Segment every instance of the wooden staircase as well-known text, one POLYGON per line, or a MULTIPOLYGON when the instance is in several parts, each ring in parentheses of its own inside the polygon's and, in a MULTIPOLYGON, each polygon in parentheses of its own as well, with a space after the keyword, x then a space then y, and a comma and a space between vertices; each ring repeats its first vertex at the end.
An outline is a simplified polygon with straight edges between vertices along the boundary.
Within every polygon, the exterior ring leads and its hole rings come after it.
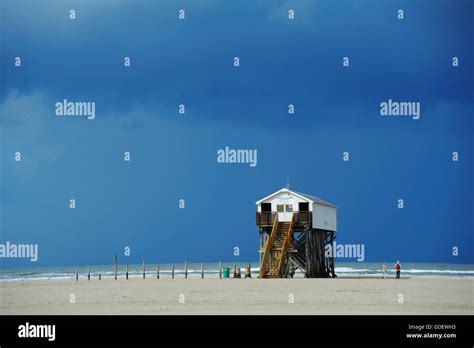
POLYGON ((291 240, 292 239, 293 215, 289 222, 278 222, 278 214, 275 214, 275 220, 273 225, 272 232, 264 247, 264 255, 260 267, 259 278, 279 278, 283 277, 283 271, 286 261, 288 252, 293 252, 291 240))

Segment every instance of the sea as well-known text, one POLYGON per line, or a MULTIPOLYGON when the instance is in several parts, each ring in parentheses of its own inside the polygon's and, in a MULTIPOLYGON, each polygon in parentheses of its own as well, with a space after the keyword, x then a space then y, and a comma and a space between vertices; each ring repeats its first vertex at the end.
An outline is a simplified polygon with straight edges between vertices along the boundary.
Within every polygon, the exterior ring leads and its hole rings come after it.
MULTIPOLYGON (((114 278, 114 265, 97 265, 83 266, 11 268, 0 268, 0 281, 23 281, 57 279, 76 279, 76 268, 80 279, 87 278, 89 266, 91 279, 98 279, 99 275, 103 279, 114 278)), ((402 263, 401 277, 434 276, 474 277, 474 264, 414 263, 402 263)), ((338 277, 382 277, 382 262, 336 262, 335 270, 338 277)), ((171 278, 173 265, 175 278, 183 278, 185 273, 184 263, 160 264, 160 278, 171 278)), ((252 262, 240 262, 236 263, 222 262, 222 270, 229 267, 232 278, 234 267, 241 267, 242 278, 246 267, 251 266, 252 277, 257 277, 259 269, 257 261, 252 262)), ((219 263, 204 263, 203 268, 205 277, 219 277, 219 263)), ((201 263, 188 263, 187 277, 192 278, 201 277, 201 263)), ((129 268, 129 278, 143 278, 143 264, 131 264, 129 268)), ((145 278, 156 278, 158 264, 145 264, 145 278)), ((118 264, 118 278, 125 278, 125 264, 118 264)), ((387 277, 395 277, 394 265, 387 264, 387 277)), ((302 272, 297 272, 294 277, 303 277, 302 272)))

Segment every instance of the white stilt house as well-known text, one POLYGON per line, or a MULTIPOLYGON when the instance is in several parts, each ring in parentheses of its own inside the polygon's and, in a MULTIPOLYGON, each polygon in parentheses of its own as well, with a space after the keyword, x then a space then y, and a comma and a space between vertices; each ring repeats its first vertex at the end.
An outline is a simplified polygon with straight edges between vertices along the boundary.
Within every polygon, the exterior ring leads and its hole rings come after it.
POLYGON ((260 250, 261 256, 260 277, 292 277, 296 269, 300 269, 304 272, 306 277, 324 277, 335 276, 333 257, 325 254, 325 246, 333 243, 337 226, 337 207, 333 204, 311 195, 293 191, 288 188, 283 188, 255 202, 257 206, 256 221, 260 231, 260 250))

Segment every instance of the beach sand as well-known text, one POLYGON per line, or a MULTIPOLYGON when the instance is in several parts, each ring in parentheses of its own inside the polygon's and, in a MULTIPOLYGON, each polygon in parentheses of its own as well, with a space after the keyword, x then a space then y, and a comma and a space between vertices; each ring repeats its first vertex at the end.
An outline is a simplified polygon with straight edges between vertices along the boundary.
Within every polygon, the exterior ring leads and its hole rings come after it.
POLYGON ((342 278, 332 279, 231 279, 206 278, 174 279, 165 278, 159 279, 148 278, 144 280, 139 278, 115 280, 111 279, 73 280, 45 280, 0 282, 0 314, 309 314, 474 314, 474 278, 448 277, 419 277, 393 279, 342 278), (404 302, 399 304, 401 294, 404 302), (70 302, 74 295, 75 303, 70 302))

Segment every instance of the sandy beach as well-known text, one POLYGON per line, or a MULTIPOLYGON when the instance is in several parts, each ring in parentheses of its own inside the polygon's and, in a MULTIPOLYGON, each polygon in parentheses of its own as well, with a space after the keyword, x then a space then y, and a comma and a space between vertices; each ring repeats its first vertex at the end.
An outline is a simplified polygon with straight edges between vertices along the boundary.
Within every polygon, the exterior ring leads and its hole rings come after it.
POLYGON ((62 280, 10 281, 0 283, 1 314, 218 314, 409 314, 474 314, 474 278, 460 277, 412 277, 399 280, 391 279, 343 278, 333 279, 221 279, 216 278, 164 279, 107 279, 86 281, 62 280))

